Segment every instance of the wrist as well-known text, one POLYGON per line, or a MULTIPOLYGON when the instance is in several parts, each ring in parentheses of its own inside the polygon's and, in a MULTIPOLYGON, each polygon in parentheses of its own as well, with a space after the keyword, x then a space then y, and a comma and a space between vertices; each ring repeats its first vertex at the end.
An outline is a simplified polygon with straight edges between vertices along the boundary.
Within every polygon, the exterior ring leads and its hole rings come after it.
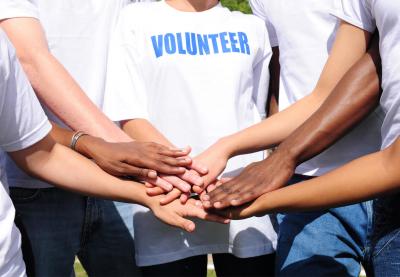
POLYGON ((275 155, 279 156, 279 158, 283 161, 285 161, 291 165, 293 165, 295 168, 299 163, 299 154, 294 147, 286 147, 282 144, 278 146, 272 154, 275 155))
POLYGON ((93 158, 93 153, 92 148, 99 144, 105 143, 106 142, 102 139, 97 137, 89 136, 91 135, 86 135, 81 137, 80 137, 78 141, 76 142, 75 147, 75 151, 89 158, 93 158))
POLYGON ((227 137, 220 138, 215 144, 214 146, 218 149, 219 149, 220 155, 228 159, 232 158, 232 157, 237 155, 236 152, 234 142, 231 136, 227 136, 227 137))

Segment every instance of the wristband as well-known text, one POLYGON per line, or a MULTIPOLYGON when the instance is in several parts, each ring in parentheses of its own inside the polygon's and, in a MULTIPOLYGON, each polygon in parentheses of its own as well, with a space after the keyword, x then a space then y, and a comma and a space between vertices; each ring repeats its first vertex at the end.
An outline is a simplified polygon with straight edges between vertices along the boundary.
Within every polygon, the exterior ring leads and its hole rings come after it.
POLYGON ((70 148, 75 151, 76 151, 75 147, 76 147, 77 142, 82 136, 89 135, 87 134, 82 131, 78 131, 75 133, 74 134, 71 139, 70 148))

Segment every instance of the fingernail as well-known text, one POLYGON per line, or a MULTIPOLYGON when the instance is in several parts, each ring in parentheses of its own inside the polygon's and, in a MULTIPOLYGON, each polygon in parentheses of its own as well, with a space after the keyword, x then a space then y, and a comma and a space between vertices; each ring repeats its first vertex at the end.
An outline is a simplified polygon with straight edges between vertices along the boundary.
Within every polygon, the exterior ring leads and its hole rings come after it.
POLYGON ((210 199, 209 195, 205 194, 203 197, 203 200, 206 201, 210 200, 210 199))
POLYGON ((190 232, 193 232, 194 228, 195 230, 195 225, 192 223, 187 226, 187 230, 190 232))
POLYGON ((221 208, 222 205, 221 202, 215 202, 214 205, 215 208, 221 208))
POLYGON ((240 200, 234 199, 230 201, 231 205, 236 206, 240 204, 239 201, 240 200))

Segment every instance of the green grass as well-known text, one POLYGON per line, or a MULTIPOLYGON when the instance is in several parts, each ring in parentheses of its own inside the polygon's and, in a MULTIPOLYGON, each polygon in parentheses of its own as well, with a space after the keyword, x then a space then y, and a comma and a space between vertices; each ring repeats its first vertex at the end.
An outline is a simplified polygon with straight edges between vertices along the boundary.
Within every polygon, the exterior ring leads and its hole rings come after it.
MULTIPOLYGON (((74 265, 75 273, 76 277, 86 277, 88 276, 82 266, 78 260, 76 260, 74 265)), ((216 274, 214 270, 208 270, 207 277, 216 277, 216 274)))

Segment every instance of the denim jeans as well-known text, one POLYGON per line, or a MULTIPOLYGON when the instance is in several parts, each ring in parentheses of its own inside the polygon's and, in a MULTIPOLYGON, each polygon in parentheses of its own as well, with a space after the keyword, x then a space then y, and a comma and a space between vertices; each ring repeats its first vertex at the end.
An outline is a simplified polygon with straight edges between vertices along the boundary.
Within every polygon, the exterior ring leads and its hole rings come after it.
POLYGON ((16 209, 16 223, 21 231, 23 243, 22 245, 24 258, 27 268, 28 275, 35 276, 63 276, 68 277, 73 276, 73 267, 75 256, 78 256, 89 276, 140 276, 140 272, 136 265, 134 255, 134 248, 132 214, 129 204, 118 203, 94 198, 85 197, 55 188, 41 189, 31 189, 11 188, 10 194, 16 209))
MULTIPOLYGON (((359 277, 362 262, 368 267, 368 257, 373 220, 372 202, 365 202, 363 203, 316 212, 307 212, 283 214, 278 214, 279 230, 277 252, 277 276, 354 276, 359 277)), ((306 176, 296 175, 291 180, 290 184, 296 183, 311 178, 306 176)))
POLYGON ((374 232, 372 238, 373 247, 372 254, 373 274, 378 277, 385 277, 400 276, 400 194, 394 195, 378 199, 374 201, 374 232))

